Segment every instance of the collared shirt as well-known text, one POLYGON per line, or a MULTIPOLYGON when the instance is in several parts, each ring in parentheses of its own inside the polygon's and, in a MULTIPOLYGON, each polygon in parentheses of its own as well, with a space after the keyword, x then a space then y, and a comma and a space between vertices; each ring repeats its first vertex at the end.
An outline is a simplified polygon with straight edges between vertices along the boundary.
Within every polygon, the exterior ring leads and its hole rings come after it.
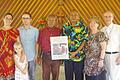
POLYGON ((111 23, 109 26, 105 26, 102 30, 106 35, 108 37, 108 41, 107 45, 106 52, 119 52, 120 50, 120 25, 115 24, 111 23))
POLYGON ((34 57, 36 52, 35 45, 37 42, 39 32, 38 29, 37 29, 32 26, 29 27, 31 28, 25 29, 22 25, 19 29, 20 35, 20 39, 22 43, 23 47, 28 59, 28 61, 30 61, 34 60, 34 57))
MULTIPOLYGON (((74 52, 81 46, 82 42, 88 40, 88 30, 87 26, 85 26, 82 22, 78 22, 75 26, 74 28, 71 24, 67 23, 63 26, 63 34, 64 36, 68 36, 68 42, 69 52, 74 52)), ((83 60, 83 59, 85 56, 84 48, 83 48, 78 52, 78 54, 74 56, 76 57, 69 59, 76 62, 78 62, 82 60, 83 60)), ((70 53, 69 55, 71 55, 70 53)))
POLYGON ((41 46, 43 52, 46 53, 50 53, 51 49, 50 42, 50 37, 53 36, 60 36, 61 30, 59 28, 53 27, 55 28, 46 27, 40 31, 39 35, 38 42, 41 46))

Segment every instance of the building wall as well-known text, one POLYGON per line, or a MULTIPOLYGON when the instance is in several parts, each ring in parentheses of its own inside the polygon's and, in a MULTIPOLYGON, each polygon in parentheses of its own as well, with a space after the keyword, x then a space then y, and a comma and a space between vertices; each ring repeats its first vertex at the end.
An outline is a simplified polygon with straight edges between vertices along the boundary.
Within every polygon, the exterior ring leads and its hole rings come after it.
POLYGON ((38 21, 41 17, 45 17, 50 14, 57 14, 59 16, 64 16, 64 17, 70 14, 69 13, 69 12, 74 9, 78 11, 81 17, 86 24, 88 24, 88 20, 90 17, 95 15, 96 16, 100 16, 100 17, 102 24, 104 24, 103 21, 102 17, 101 17, 104 12, 108 10, 112 10, 113 11, 115 15, 115 19, 114 21, 115 23, 119 23, 120 25, 120 0, 0 0, 0 25, 2 25, 2 18, 5 13, 9 12, 13 14, 14 16, 14 20, 13 25, 17 27, 21 25, 21 16, 25 11, 26 13, 26 11, 31 13, 32 15, 32 19, 33 17, 32 23, 34 26, 38 26, 38 21))

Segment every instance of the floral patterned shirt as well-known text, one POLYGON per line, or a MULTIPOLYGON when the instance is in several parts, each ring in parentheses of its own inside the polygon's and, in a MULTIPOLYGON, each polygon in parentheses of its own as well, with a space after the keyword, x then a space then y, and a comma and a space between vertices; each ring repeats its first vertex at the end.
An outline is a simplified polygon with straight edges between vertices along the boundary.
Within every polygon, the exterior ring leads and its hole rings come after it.
POLYGON ((101 73, 103 70, 104 72, 104 67, 98 67, 98 63, 100 59, 101 50, 101 46, 100 43, 108 40, 103 32, 97 32, 96 34, 89 36, 89 41, 87 43, 86 47, 87 51, 86 52, 86 56, 84 64, 84 68, 85 74, 87 74, 89 76, 97 75, 101 73))
MULTIPOLYGON (((68 42, 69 52, 75 52, 81 45, 83 41, 87 40, 88 34, 88 28, 82 23, 84 22, 79 22, 73 27, 72 25, 68 23, 66 23, 63 27, 63 34, 64 36, 68 36, 68 42)), ((70 58, 71 61, 79 62, 79 61, 83 60, 84 56, 85 58, 84 50, 82 49, 78 52, 77 56, 76 54, 74 58, 70 58)))

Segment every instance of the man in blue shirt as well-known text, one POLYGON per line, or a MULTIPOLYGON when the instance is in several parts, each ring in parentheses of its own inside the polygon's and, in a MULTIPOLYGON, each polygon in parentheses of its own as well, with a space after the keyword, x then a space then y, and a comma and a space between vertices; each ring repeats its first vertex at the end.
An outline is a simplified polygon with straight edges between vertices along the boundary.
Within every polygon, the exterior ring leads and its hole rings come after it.
POLYGON ((38 29, 37 29, 32 26, 31 25, 30 23, 32 19, 31 18, 31 14, 27 12, 25 12, 22 16, 23 27, 22 25, 19 29, 21 42, 23 46, 25 52, 28 60, 28 72, 30 80, 35 80, 35 61, 37 60, 38 54, 38 46, 37 42, 38 34, 39 33, 38 29))

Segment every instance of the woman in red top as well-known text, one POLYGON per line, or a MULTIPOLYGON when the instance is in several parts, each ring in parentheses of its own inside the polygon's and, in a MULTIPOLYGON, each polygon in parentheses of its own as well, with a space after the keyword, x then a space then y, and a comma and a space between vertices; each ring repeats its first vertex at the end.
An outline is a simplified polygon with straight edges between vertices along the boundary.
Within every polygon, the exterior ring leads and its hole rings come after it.
POLYGON ((0 30, 0 80, 5 80, 3 79, 8 80, 14 80, 14 74, 15 68, 13 67, 15 67, 14 63, 13 52, 13 45, 18 39, 19 34, 18 30, 12 27, 11 26, 12 20, 13 22, 13 17, 11 13, 6 13, 3 19, 4 24, 5 25, 1 27, 0 30))

